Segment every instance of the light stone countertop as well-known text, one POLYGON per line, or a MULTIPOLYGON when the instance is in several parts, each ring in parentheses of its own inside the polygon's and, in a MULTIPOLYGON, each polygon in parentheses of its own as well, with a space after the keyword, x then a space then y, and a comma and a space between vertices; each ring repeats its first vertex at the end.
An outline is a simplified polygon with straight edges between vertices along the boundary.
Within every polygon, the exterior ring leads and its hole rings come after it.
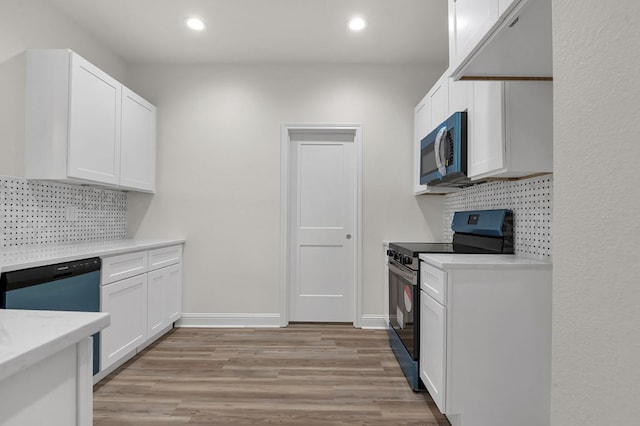
POLYGON ((420 254, 419 259, 436 267, 442 269, 534 269, 551 270, 553 265, 551 261, 537 259, 514 255, 473 254, 420 254))
POLYGON ((98 332, 110 324, 110 314, 104 313, 43 311, 23 310, 10 310, 0 309, 0 381, 27 368, 84 339, 98 332))
POLYGON ((52 245, 31 245, 14 248, 0 249, 0 272, 5 272, 65 262, 94 257, 104 257, 144 250, 159 248, 172 245, 185 243, 185 239, 126 239, 122 240, 116 240, 85 242, 74 242, 52 245))

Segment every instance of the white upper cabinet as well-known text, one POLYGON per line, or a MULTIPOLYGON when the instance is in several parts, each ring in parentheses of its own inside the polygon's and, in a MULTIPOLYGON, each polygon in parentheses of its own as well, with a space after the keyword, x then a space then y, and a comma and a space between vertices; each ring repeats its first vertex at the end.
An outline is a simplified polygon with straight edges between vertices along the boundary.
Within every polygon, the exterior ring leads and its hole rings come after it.
POLYGON ((426 136, 437 126, 447 119, 450 114, 449 102, 450 96, 449 92, 450 88, 449 73, 446 71, 414 109, 414 194, 417 195, 429 193, 439 194, 457 191, 457 188, 441 187, 432 187, 420 184, 421 140, 426 136))
POLYGON ((519 178, 541 173, 551 173, 553 169, 552 83, 543 81, 515 81, 511 82, 472 82, 473 88, 472 100, 468 112, 468 175, 473 181, 490 177, 499 178, 519 178))
POLYGON ((450 64, 452 65, 457 63, 471 52, 472 49, 479 43, 482 38, 492 27, 498 19, 498 0, 449 0, 449 42, 450 64))
POLYGON ((429 124, 428 129, 424 136, 433 130, 437 126, 447 119, 449 107, 448 102, 449 98, 448 91, 448 86, 449 78, 445 73, 436 83, 428 93, 428 98, 429 124))
POLYGON ((25 177, 29 179, 57 180, 66 182, 95 184, 122 189, 130 189, 151 192, 155 191, 155 136, 156 118, 155 107, 129 90, 120 83, 72 51, 64 49, 51 50, 31 50, 27 52, 25 152, 25 177))
POLYGON ((121 174, 120 185, 127 188, 145 190, 151 192, 155 192, 156 154, 156 108, 144 99, 127 88, 123 86, 122 97, 121 153, 121 174))
POLYGON ((468 113, 468 176, 472 179, 482 177, 489 173, 497 171, 503 168, 505 159, 504 116, 503 82, 473 82, 472 99, 468 113))
POLYGON ((449 76, 449 70, 447 70, 434 85, 415 108, 414 117, 415 134, 414 139, 414 194, 418 195, 427 193, 440 194, 459 191, 456 187, 433 187, 420 184, 421 140, 455 112, 468 110, 473 82, 461 81, 454 81, 449 76))
POLYGON ((471 180, 477 181, 489 178, 521 178, 553 171, 553 119, 552 112, 553 96, 552 83, 547 81, 454 81, 445 73, 415 108, 414 169, 414 194, 457 192, 459 188, 420 186, 421 140, 445 119, 455 112, 467 110, 467 174, 471 180))
POLYGON ((449 43, 451 74, 455 79, 481 80, 490 77, 504 80, 519 79, 550 79, 552 75, 552 35, 551 0, 449 0, 449 43))
POLYGON ((448 88, 449 90, 449 110, 447 116, 449 116, 456 112, 460 112, 468 110, 472 98, 473 82, 467 81, 455 81, 451 78, 449 78, 448 88))
POLYGON ((498 3, 499 11, 498 9, 499 16, 501 16, 506 12, 513 6, 517 4, 520 0, 499 0, 498 3))
POLYGON ((120 126, 121 84, 84 59, 77 55, 71 55, 70 97, 68 131, 68 168, 67 173, 69 177, 117 185, 119 181, 120 167, 120 126))

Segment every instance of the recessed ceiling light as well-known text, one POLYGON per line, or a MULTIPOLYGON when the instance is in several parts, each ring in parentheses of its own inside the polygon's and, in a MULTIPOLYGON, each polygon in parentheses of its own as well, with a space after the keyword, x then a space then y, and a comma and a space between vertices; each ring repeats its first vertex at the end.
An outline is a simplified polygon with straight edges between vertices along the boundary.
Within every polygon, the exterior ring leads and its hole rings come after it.
POLYGON ((195 31, 202 31, 206 29, 206 24, 201 20, 197 18, 192 17, 190 18, 185 19, 185 25, 189 28, 195 31))
POLYGON ((360 17, 353 17, 349 22, 348 26, 350 30, 355 31, 360 31, 364 29, 367 25, 367 21, 360 17))

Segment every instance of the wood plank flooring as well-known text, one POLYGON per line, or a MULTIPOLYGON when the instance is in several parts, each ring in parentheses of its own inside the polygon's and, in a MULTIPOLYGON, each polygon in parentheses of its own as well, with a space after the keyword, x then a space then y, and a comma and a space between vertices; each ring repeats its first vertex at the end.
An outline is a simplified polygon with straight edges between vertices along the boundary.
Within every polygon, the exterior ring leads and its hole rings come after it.
POLYGON ((448 425, 446 418, 440 414, 427 393, 415 393, 410 389, 388 344, 386 331, 354 329, 351 325, 317 324, 293 324, 285 329, 175 329, 94 387, 94 426, 134 425, 246 425, 273 424, 292 425, 448 425))

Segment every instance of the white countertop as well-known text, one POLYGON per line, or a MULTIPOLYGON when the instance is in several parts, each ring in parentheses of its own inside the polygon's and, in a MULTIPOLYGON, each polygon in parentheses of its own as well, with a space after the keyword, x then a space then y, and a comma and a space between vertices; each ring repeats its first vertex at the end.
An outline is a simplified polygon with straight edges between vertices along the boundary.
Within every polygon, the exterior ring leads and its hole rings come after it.
POLYGON ((54 245, 32 245, 0 250, 0 272, 5 272, 70 261, 92 257, 104 257, 136 251, 152 249, 172 245, 185 243, 185 239, 126 239, 122 240, 96 241, 90 242, 72 242, 54 245))
POLYGON ((419 259, 429 264, 442 269, 548 269, 552 269, 552 262, 544 260, 536 259, 513 255, 465 254, 420 254, 419 259))
POLYGON ((0 381, 39 362, 56 353, 107 327, 110 323, 110 317, 108 313, 69 312, 21 310, 8 310, 0 309, 0 381))

